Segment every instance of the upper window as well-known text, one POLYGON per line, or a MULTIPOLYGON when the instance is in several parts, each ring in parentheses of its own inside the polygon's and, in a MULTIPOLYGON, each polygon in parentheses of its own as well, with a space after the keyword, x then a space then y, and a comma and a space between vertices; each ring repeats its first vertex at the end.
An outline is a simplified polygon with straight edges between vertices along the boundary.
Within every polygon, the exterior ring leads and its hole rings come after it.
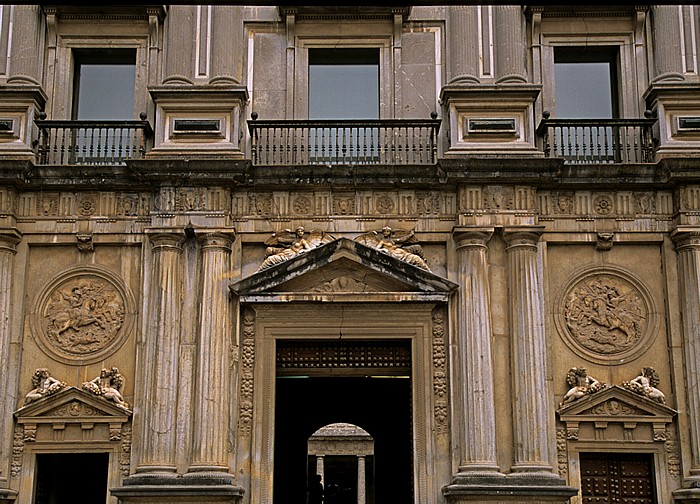
POLYGON ((77 49, 73 52, 75 65, 74 82, 74 99, 72 116, 74 120, 130 120, 134 118, 134 96, 136 65, 136 49, 77 49))
POLYGON ((554 52, 554 74, 556 99, 556 116, 560 118, 575 119, 606 119, 618 117, 617 63, 618 59, 617 48, 606 46, 574 46, 570 47, 555 47, 554 52))
POLYGON ((309 84, 308 89, 309 119, 379 119, 379 48, 315 48, 308 51, 309 84))

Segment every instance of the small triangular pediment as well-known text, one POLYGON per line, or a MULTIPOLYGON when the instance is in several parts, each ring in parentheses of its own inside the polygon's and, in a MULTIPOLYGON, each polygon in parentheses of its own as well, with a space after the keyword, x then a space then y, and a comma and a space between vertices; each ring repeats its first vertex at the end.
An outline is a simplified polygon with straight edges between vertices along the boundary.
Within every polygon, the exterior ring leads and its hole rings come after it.
POLYGON ((298 256, 254 274, 231 285, 231 289, 245 300, 265 299, 269 300, 314 299, 327 295, 339 296, 347 300, 383 295, 390 301, 394 298, 418 300, 428 299, 445 301, 457 285, 430 272, 392 257, 379 251, 348 239, 341 238, 325 244, 298 256))
POLYGON ((112 417, 125 421, 127 417, 131 415, 131 411, 119 407, 107 400, 75 387, 68 387, 52 395, 45 397, 18 409, 14 414, 18 420, 54 420, 58 418, 69 420, 73 419, 77 421, 86 417, 97 419, 97 418, 112 417))
POLYGON ((663 421, 668 422, 677 412, 664 404, 628 390, 617 385, 613 385, 593 394, 588 395, 560 408, 559 415, 563 421, 571 421, 575 420, 586 421, 605 419, 611 420, 633 418, 644 421, 663 421))

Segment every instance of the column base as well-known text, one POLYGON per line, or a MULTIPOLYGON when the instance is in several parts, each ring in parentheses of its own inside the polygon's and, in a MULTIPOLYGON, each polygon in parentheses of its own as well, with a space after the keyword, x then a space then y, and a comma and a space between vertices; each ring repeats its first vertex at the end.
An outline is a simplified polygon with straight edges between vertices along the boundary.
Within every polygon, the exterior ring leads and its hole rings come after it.
POLYGON ((239 504, 244 492, 242 488, 233 484, 233 478, 231 474, 202 472, 200 473, 191 473, 182 476, 166 474, 136 474, 124 479, 121 487, 110 488, 111 495, 117 497, 121 504, 169 504, 186 503, 209 504, 239 504))
POLYGON ((18 494, 17 491, 7 488, 0 488, 0 504, 10 504, 14 503, 18 494))
POLYGON ((453 478, 453 483, 442 488, 442 492, 448 504, 480 503, 500 504, 568 503, 570 498, 578 493, 577 489, 567 485, 565 480, 552 473, 520 473, 504 475, 496 473, 475 472, 473 473, 460 473, 453 478))
POLYGON ((680 503, 700 503, 700 487, 692 487, 690 488, 685 488, 676 490, 672 492, 673 497, 675 502, 680 503))

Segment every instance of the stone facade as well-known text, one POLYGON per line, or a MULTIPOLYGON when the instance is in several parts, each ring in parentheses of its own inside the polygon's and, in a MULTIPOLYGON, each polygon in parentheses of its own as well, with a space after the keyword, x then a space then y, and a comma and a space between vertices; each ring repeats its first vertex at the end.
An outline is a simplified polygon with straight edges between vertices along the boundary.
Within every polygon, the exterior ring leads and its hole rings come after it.
MULTIPOLYGON (((304 503, 306 482, 321 450, 303 453, 308 439, 327 424, 356 424, 363 432, 356 451, 361 503, 410 502, 425 504, 587 502, 594 497, 615 499, 644 486, 650 503, 700 502, 700 78, 696 40, 700 40, 700 8, 692 5, 542 7, 493 4, 391 7, 294 7, 197 4, 106 7, 0 5, 0 359, 6 369, 0 384, 0 503, 39 504, 59 492, 57 480, 79 486, 80 472, 53 477, 65 455, 101 455, 106 503, 304 503), (309 67, 317 50, 329 47, 378 54, 378 118, 361 126, 346 121, 309 125, 309 67), (614 116, 594 123, 558 117, 555 71, 562 50, 603 49, 614 55, 614 116), (96 125, 76 120, 76 69, 85 61, 114 61, 115 54, 132 57, 134 76, 133 120, 96 125), (591 473, 589 464, 604 457, 610 468, 646 464, 647 475, 635 472, 620 491, 620 472, 591 473), (314 149, 325 142, 337 148, 343 138, 342 159, 314 149), (611 482, 617 494, 602 497, 599 481, 611 482), (84 128, 114 128, 101 138, 84 128)), ((326 446, 326 481, 333 471, 326 446)))

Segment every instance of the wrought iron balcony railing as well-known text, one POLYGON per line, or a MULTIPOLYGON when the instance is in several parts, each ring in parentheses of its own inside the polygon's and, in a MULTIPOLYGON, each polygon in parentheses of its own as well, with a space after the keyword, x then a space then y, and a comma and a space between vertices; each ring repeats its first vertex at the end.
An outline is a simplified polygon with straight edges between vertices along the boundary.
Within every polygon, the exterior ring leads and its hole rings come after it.
POLYGON ((69 121, 40 119, 35 121, 39 131, 39 137, 36 147, 37 163, 41 165, 90 165, 123 164, 125 160, 143 158, 146 151, 146 141, 153 133, 150 124, 145 119, 145 114, 142 114, 142 120, 136 121, 69 121))
POLYGON ((437 136, 441 122, 434 113, 431 120, 257 120, 257 114, 253 113, 248 124, 251 140, 252 160, 254 165, 267 165, 280 166, 318 164, 330 165, 359 164, 411 164, 426 165, 435 164, 437 160, 437 136))
POLYGON ((552 119, 546 110, 536 132, 541 139, 545 157, 563 157, 566 163, 573 164, 626 163, 630 164, 653 162, 654 150, 652 135, 652 127, 657 120, 651 118, 651 113, 645 113, 646 119, 552 119))

